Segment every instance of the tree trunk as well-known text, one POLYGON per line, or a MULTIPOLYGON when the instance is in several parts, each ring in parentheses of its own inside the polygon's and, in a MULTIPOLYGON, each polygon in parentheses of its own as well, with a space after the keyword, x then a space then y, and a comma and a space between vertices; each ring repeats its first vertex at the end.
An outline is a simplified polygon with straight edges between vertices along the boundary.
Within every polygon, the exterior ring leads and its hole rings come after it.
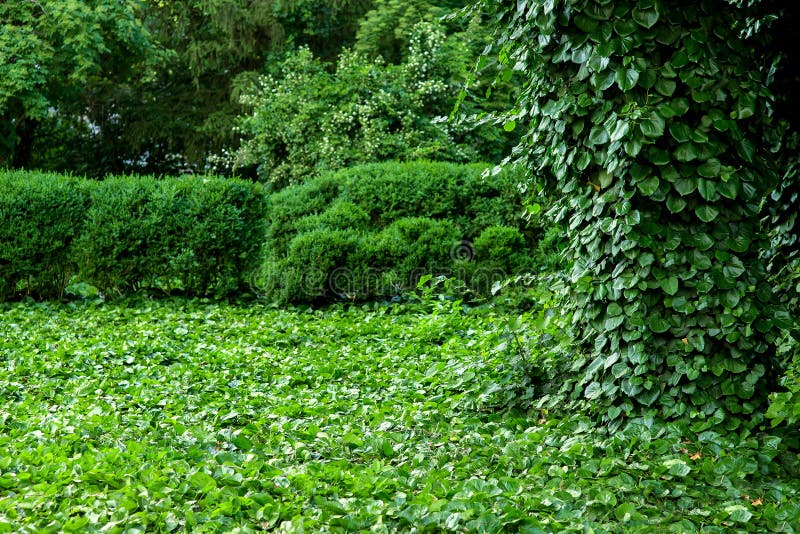
POLYGON ((28 168, 30 164, 38 121, 27 118, 18 119, 15 129, 16 139, 14 140, 13 153, 11 164, 11 168, 28 168))

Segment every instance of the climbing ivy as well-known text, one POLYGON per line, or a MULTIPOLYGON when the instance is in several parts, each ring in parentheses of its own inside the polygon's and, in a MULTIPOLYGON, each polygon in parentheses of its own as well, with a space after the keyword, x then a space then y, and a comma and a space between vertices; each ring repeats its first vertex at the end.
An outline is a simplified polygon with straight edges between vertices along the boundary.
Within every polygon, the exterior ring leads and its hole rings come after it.
POLYGON ((476 7, 493 12, 498 25, 493 47, 485 53, 500 60, 502 79, 515 78, 523 88, 516 107, 495 119, 508 129, 525 125, 523 141, 514 156, 529 166, 539 186, 560 196, 549 212, 568 227, 568 313, 584 350, 568 366, 563 391, 573 403, 588 403, 603 420, 612 424, 631 414, 658 413, 665 418, 690 417, 699 430, 721 422, 734 429, 744 418, 758 422, 781 369, 774 349, 777 337, 792 324, 792 316, 774 300, 763 252, 771 246, 762 229, 763 209, 784 173, 775 154, 782 151, 787 125, 775 118, 770 83, 780 65, 778 53, 765 53, 766 26, 781 13, 754 2, 651 0, 616 2, 609 0, 518 0, 501 2, 479 1, 476 7))

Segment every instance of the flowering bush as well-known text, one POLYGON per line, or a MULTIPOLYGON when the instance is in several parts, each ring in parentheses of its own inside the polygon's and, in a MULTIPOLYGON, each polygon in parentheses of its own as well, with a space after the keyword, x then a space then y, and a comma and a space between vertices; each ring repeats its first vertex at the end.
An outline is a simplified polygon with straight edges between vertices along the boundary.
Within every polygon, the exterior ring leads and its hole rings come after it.
POLYGON ((409 39, 408 56, 402 64, 388 65, 380 58, 371 60, 356 52, 344 51, 332 72, 305 47, 282 63, 282 77, 266 75, 242 94, 241 101, 250 112, 239 119, 238 130, 242 137, 242 145, 234 157, 236 167, 255 166, 260 179, 278 188, 303 181, 322 172, 356 164, 387 160, 411 160, 423 158, 442 161, 463 162, 480 160, 481 137, 434 118, 451 113, 465 65, 448 57, 452 48, 443 30, 435 24, 422 22, 415 26, 409 39))

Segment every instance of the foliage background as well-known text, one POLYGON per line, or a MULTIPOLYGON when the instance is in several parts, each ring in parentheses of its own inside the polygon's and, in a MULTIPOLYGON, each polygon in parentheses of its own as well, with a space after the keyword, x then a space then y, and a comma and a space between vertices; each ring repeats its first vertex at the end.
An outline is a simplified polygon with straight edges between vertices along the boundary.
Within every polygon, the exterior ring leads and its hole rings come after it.
MULTIPOLYGON (((360 61, 392 80, 386 84, 396 106, 410 106, 404 129, 430 133, 400 141, 392 158, 425 146, 427 155, 466 161, 465 153, 455 159, 445 142, 451 137, 430 126, 427 119, 451 112, 453 94, 441 94, 442 86, 452 89, 468 77, 468 52, 484 45, 488 36, 475 21, 464 24, 449 23, 444 29, 446 45, 434 60, 436 70, 400 76, 397 66, 407 61, 413 27, 422 22, 430 24, 450 8, 464 6, 464 2, 409 2, 356 0, 315 2, 304 0, 256 2, 249 0, 107 1, 42 0, 5 3, 0 12, 0 57, 4 68, 0 93, 0 164, 13 167, 76 172, 98 177, 127 172, 162 174, 217 172, 229 175, 242 132, 235 128, 246 114, 240 102, 243 94, 253 94, 262 75, 283 81, 304 64, 318 62, 307 74, 317 89, 329 93, 325 103, 346 112, 354 101, 328 84, 368 81, 369 75, 354 67, 338 81, 333 69, 344 51, 348 65, 360 61), (416 92, 416 96, 402 96, 401 88, 416 92), (351 46, 357 50, 360 60, 352 59, 351 46), (424 82, 430 86, 425 90, 411 85, 424 82), (335 77, 325 78, 319 68, 335 77)), ((466 127, 455 134, 458 142, 466 138, 472 152, 495 153, 504 141, 488 128, 476 140, 466 127)), ((394 122, 398 112, 388 108, 370 112, 380 121, 394 122)), ((339 159, 369 161, 375 152, 362 147, 367 154, 352 153, 339 159)), ((254 172, 255 166, 237 172, 254 172)))
POLYGON ((798 206, 797 5, 779 0, 500 0, 320 0, 26 0, 0 3, 0 168, 69 171, 103 181, 0 170, 0 298, 23 301, 0 306, 0 531, 259 530, 584 531, 797 531, 800 399, 798 206), (501 293, 489 302, 473 298, 480 272, 513 273, 532 270, 496 286, 501 293), (523 177, 505 172, 514 160, 526 166, 523 177), (174 177, 211 171, 225 178, 174 177), (153 299, 167 292, 203 298, 153 299), (315 271, 317 280, 284 275, 315 271), (438 277, 444 267, 462 280, 438 277), (268 292, 248 299, 254 284, 268 292), (242 299, 236 306, 208 296, 242 299), (463 7, 462 17, 440 15, 463 7))

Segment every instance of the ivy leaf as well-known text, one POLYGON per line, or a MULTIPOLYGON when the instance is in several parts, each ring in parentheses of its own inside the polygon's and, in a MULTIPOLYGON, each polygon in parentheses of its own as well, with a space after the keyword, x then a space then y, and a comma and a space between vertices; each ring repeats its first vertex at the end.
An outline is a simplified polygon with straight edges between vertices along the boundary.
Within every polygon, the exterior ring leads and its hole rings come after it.
POLYGON ((634 21, 629 20, 625 18, 618 18, 614 23, 614 30, 618 35, 622 37, 626 37, 632 34, 637 31, 637 27, 634 21))
POLYGON ((672 213, 679 213, 685 208, 687 204, 685 200, 678 196, 673 195, 669 195, 667 199, 666 203, 668 210, 672 213))
POLYGON ((701 250, 693 250, 690 254, 689 259, 691 265, 695 268, 699 270, 706 270, 711 268, 712 264, 711 258, 701 250))
POLYGON ((737 144, 737 150, 740 156, 748 163, 752 163, 754 159, 755 155, 756 148, 750 140, 743 138, 737 144))
POLYGON ((591 130, 588 138, 589 142, 593 145, 604 144, 608 142, 609 138, 608 134, 605 129, 601 124, 596 124, 591 130))
POLYGON ((615 80, 619 88, 624 92, 630 91, 636 84, 639 78, 639 73, 637 70, 630 68, 627 69, 623 68, 615 70, 615 80))
POLYGON ((656 82, 654 87, 657 92, 662 95, 668 97, 672 96, 674 94, 676 87, 676 81, 664 78, 659 78, 656 82))
POLYGON ((624 120, 618 120, 616 124, 615 128, 610 137, 611 142, 619 141, 628 133, 630 126, 628 122, 624 120))
POLYGON ((671 276, 666 278, 661 281, 661 286, 665 293, 669 295, 675 295, 678 290, 678 280, 676 276, 671 276))
POLYGON ((675 52, 672 58, 670 63, 672 67, 676 69, 680 69, 686 66, 689 62, 689 58, 686 51, 684 49, 680 49, 675 52))
POLYGON ((660 182, 659 178, 656 176, 651 176, 646 179, 638 182, 637 186, 642 193, 649 196, 656 192, 659 186, 660 182))
POLYGON ((682 143, 674 152, 674 156, 678 161, 683 162, 689 162, 698 158, 699 153, 696 147, 692 143, 688 142, 686 143, 682 143))
POLYGON ((720 300, 721 304, 727 308, 732 309, 737 306, 741 299, 740 295, 737 291, 733 290, 729 290, 724 292, 720 296, 720 300))
POLYGON ((215 479, 209 475, 203 472, 199 471, 189 477, 189 481, 199 492, 206 493, 214 489, 217 485, 215 479))
POLYGON ((659 106, 659 112, 663 117, 668 119, 674 117, 684 115, 689 110, 690 106, 688 100, 684 98, 675 98, 659 106))
POLYGON ((710 205, 704 204, 705 205, 700 205, 695 208, 695 212, 700 220, 707 223, 713 221, 717 217, 719 213, 719 209, 715 207, 710 205))
POLYGON ((726 242, 728 246, 732 251, 737 252, 743 252, 747 251, 751 243, 751 239, 746 236, 741 234, 736 234, 738 235, 731 236, 726 242))
POLYGON ((671 135, 674 139, 680 143, 688 142, 691 138, 691 130, 688 125, 678 122, 672 122, 669 127, 669 131, 671 135))
POLYGON ((710 201, 714 201, 719 198, 719 194, 717 193, 716 184, 710 180, 700 179, 698 182, 698 190, 700 194, 705 200, 710 201))
POLYGON ((632 17, 635 22, 648 29, 653 27, 659 19, 659 14, 654 4, 653 7, 646 9, 640 9, 636 6, 632 11, 632 17))
POLYGON ((711 178, 719 176, 721 169, 721 164, 719 160, 715 158, 712 158, 704 163, 698 167, 698 174, 703 177, 707 178, 711 178))
POLYGON ((693 178, 679 178, 674 182, 673 186, 678 193, 682 196, 685 196, 693 192, 697 187, 697 180, 693 178))
POLYGON ((582 151, 575 161, 575 165, 578 170, 582 170, 586 169, 591 161, 591 154, 588 150, 586 151, 582 151))
POLYGON ((614 330, 618 327, 624 322, 625 316, 621 315, 607 317, 604 322, 603 327, 605 331, 610 331, 614 330))
POLYGON ((699 232, 692 232, 688 238, 683 240, 685 243, 700 250, 706 250, 712 247, 716 242, 706 233, 701 231, 699 232))
POLYGON ((732 256, 729 260, 727 264, 723 268, 723 273, 726 278, 737 278, 742 275, 746 271, 744 265, 738 257, 732 256))
POLYGON ((599 397, 602 393, 602 385, 598 382, 591 382, 587 387, 585 391, 584 396, 588 399, 595 399, 599 397))
POLYGON ((598 172, 597 179, 601 188, 605 189, 611 185, 613 179, 613 175, 604 169, 598 172))
POLYGON ((640 129, 645 136, 653 138, 659 137, 664 134, 665 126, 665 120, 657 112, 653 111, 645 118, 642 121, 639 125, 640 129))
POLYGON ((646 406, 650 406, 657 400, 660 395, 660 391, 656 388, 653 388, 649 390, 644 390, 640 392, 637 396, 637 400, 646 406))
POLYGON ((716 188, 719 193, 723 196, 729 199, 734 199, 737 197, 738 191, 737 185, 735 181, 723 181, 717 183, 716 188))
POLYGON ((596 30, 598 26, 598 22, 593 19, 583 15, 576 16, 574 21, 576 26, 582 31, 588 34, 596 30))
POLYGON ((651 315, 647 322, 648 326, 653 332, 658 333, 662 333, 666 332, 671 328, 669 322, 665 320, 661 317, 657 315, 651 315))
POLYGON ((682 459, 671 459, 664 462, 663 461, 663 465, 668 468, 668 474, 675 476, 684 477, 690 473, 691 469, 689 465, 682 459))
POLYGON ((613 365, 611 370, 612 376, 618 379, 630 374, 630 368, 625 362, 620 362, 613 365))
POLYGON ((633 139, 627 139, 624 143, 624 147, 625 151, 629 156, 634 157, 638 155, 641 150, 643 146, 641 139, 637 137, 633 139))
POLYGON ((729 514, 729 520, 739 523, 747 523, 753 516, 752 512, 749 511, 745 506, 741 505, 733 505, 726 507, 725 511, 729 514))

